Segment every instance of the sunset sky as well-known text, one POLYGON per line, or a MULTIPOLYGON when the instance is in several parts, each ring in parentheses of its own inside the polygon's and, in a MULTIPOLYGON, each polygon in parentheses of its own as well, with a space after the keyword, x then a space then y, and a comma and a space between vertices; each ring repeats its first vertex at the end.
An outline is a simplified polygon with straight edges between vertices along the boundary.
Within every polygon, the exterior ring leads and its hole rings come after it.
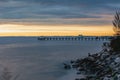
POLYGON ((43 36, 50 35, 48 36, 60 35, 58 36, 65 35, 77 35, 81 34, 86 35, 111 35, 114 33, 113 30, 112 20, 114 19, 114 15, 116 11, 120 9, 120 0, 0 0, 0 36, 43 36))

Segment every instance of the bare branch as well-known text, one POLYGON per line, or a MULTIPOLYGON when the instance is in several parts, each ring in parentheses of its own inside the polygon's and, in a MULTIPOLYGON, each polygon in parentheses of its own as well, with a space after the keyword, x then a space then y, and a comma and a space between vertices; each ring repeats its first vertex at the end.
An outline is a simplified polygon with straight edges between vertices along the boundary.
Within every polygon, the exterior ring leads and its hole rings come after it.
POLYGON ((116 33, 116 35, 120 35, 120 12, 118 11, 117 11, 114 17, 114 21, 112 21, 114 28, 113 29, 116 33))

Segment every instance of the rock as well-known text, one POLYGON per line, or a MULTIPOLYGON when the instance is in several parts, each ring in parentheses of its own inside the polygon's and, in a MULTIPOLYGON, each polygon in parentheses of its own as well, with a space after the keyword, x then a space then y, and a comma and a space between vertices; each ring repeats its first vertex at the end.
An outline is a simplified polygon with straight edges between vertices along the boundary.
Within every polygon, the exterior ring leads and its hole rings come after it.
POLYGON ((79 66, 75 64, 71 66, 73 67, 71 68, 78 68, 79 66))
POLYGON ((74 80, 88 80, 85 78, 79 78, 81 79, 77 78, 74 80))
POLYGON ((78 78, 74 79, 77 80, 81 80, 78 78))
POLYGON ((117 57, 115 60, 116 63, 120 63, 120 57, 117 57))
POLYGON ((118 80, 120 80, 120 74, 117 75, 118 80))
POLYGON ((71 66, 67 64, 64 63, 64 69, 71 69, 71 66))
POLYGON ((106 76, 102 79, 105 80, 113 80, 111 77, 107 76, 106 76))

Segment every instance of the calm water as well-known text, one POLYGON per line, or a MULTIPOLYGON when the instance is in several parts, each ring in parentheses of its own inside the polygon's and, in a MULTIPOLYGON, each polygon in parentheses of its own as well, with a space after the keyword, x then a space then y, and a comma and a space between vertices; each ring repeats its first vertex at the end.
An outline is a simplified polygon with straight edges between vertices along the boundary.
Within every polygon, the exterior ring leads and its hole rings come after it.
POLYGON ((79 58, 86 57, 88 52, 92 53, 99 52, 101 49, 101 45, 103 41, 38 41, 36 37, 0 37, 0 66, 1 70, 3 67, 8 67, 10 71, 11 71, 15 74, 20 74, 19 79, 17 80, 56 80, 66 74, 66 72, 63 68, 62 63, 67 61, 79 58))

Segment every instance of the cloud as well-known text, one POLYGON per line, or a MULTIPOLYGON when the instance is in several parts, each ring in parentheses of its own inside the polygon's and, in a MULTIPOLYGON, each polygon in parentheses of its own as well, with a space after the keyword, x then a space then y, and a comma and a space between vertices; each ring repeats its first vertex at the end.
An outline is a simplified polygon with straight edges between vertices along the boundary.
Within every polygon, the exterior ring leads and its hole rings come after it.
POLYGON ((9 20, 19 22, 24 22, 24 20, 29 23, 29 21, 34 20, 32 21, 34 22, 41 23, 60 24, 77 24, 75 23, 82 24, 86 23, 93 24, 102 24, 103 22, 104 21, 106 22, 107 25, 108 21, 110 24, 109 20, 105 21, 106 20, 101 21, 103 17, 112 19, 112 18, 108 16, 104 16, 104 15, 108 15, 112 16, 115 12, 115 10, 120 8, 119 3, 120 5, 120 0, 101 0, 0 0, 0 19, 4 19, 3 20, 9 21, 5 19, 11 19, 9 20), (100 19, 98 20, 96 22, 96 19, 100 19), (84 20, 84 19, 88 19, 89 20, 84 20), (13 20, 11 20, 12 18, 13 20), (26 21, 27 19, 28 21, 26 21), (70 19, 72 20, 69 20, 70 19))

